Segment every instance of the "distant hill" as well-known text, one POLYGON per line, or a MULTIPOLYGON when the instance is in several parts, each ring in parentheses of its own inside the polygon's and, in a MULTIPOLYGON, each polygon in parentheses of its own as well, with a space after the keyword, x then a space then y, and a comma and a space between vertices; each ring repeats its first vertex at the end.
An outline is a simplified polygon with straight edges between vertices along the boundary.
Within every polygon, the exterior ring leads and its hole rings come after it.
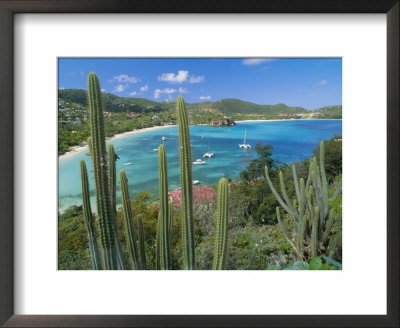
MULTIPOLYGON (((187 103, 188 110, 197 111, 206 111, 218 113, 229 116, 233 114, 246 114, 269 115, 276 115, 280 113, 290 114, 305 113, 312 113, 313 111, 300 107, 290 107, 284 104, 268 105, 262 105, 236 99, 223 99, 213 102, 209 102, 187 103)), ((165 102, 158 102, 142 98, 133 98, 121 97, 108 93, 103 93, 105 110, 112 112, 154 112, 171 110, 175 108, 175 101, 165 102)), ((59 91, 59 99, 68 102, 73 102, 87 106, 87 99, 86 90, 78 89, 64 89, 59 91)), ((342 106, 327 106, 314 111, 314 113, 318 113, 320 117, 333 118, 341 118, 341 114, 342 106)))
MULTIPOLYGON (((104 105, 106 111, 115 112, 137 112, 148 111, 155 112, 167 109, 163 103, 153 101, 143 98, 133 98, 121 97, 108 93, 103 93, 103 97, 104 105)), ((87 91, 80 89, 64 89, 58 91, 59 99, 66 102, 70 102, 77 103, 82 105, 87 106, 87 91)))
POLYGON ((337 105, 339 106, 328 106, 317 109, 314 111, 315 115, 319 118, 339 119, 343 118, 342 117, 342 105, 337 105))

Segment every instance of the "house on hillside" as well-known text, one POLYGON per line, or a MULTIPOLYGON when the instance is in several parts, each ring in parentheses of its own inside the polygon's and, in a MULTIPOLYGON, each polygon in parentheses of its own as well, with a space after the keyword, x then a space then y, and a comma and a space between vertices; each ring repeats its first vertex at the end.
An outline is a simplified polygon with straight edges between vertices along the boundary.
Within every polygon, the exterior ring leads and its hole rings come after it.
POLYGON ((232 126, 236 125, 236 124, 233 119, 225 117, 223 119, 219 120, 215 120, 210 123, 211 126, 232 126))
MULTIPOLYGON (((195 188, 193 188, 193 203, 197 205, 201 203, 208 202, 212 202, 215 200, 216 194, 215 190, 210 186, 208 184, 207 186, 203 186, 195 188)), ((168 192, 170 199, 173 203, 175 207, 179 208, 182 206, 181 195, 181 191, 182 190, 178 189, 173 191, 168 192)))

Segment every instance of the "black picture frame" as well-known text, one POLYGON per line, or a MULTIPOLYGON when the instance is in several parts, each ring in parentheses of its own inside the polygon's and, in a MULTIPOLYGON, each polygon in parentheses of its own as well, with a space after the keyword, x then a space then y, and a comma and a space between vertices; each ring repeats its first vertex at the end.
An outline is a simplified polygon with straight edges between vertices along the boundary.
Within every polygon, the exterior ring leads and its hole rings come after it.
POLYGON ((0 279, 0 324, 6 327, 160 327, 164 326, 187 327, 359 327, 399 327, 399 163, 399 17, 399 0, 213 0, 205 0, 193 2, 181 0, 99 0, 87 1, 65 0, 40 0, 36 1, 0 0, 0 150, 0 279), (13 142, 14 129, 13 121, 13 19, 15 13, 385 13, 387 18, 387 243, 387 315, 315 315, 293 316, 271 315, 232 316, 216 315, 211 316, 203 315, 188 316, 184 315, 152 315, 148 316, 140 315, 95 316, 85 315, 14 315, 13 278, 13 209, 14 205, 13 184, 14 167, 13 158, 14 151, 13 142))

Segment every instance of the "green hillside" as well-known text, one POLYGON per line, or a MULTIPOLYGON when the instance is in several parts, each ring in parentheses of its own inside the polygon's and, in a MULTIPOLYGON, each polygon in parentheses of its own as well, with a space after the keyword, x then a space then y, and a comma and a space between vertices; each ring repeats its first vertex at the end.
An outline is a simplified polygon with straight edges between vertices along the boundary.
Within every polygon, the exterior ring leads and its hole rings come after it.
MULTIPOLYGON (((111 112, 156 112, 168 109, 166 104, 153 101, 143 98, 133 98, 121 97, 108 93, 103 93, 103 98, 105 110, 111 112)), ((80 89, 64 89, 58 91, 59 100, 75 103, 85 106, 87 106, 87 91, 80 89)))
MULTIPOLYGON (((270 115, 275 115, 281 113, 293 114, 300 113, 306 113, 311 111, 300 107, 290 107, 284 104, 268 105, 261 105, 237 99, 224 99, 212 102, 187 103, 188 110, 196 111, 210 110, 224 115, 231 116, 234 114, 247 114, 270 115)), ((170 110, 175 108, 175 102, 157 102, 142 98, 132 98, 120 97, 108 93, 104 93, 104 105, 106 111, 115 112, 154 112, 170 110)), ((64 90, 59 90, 59 99, 76 103, 87 106, 86 91, 79 89, 66 89, 64 90)))
POLYGON ((342 105, 338 105, 340 106, 328 106, 320 108, 314 111, 315 115, 319 118, 334 119, 341 119, 342 117, 342 105))

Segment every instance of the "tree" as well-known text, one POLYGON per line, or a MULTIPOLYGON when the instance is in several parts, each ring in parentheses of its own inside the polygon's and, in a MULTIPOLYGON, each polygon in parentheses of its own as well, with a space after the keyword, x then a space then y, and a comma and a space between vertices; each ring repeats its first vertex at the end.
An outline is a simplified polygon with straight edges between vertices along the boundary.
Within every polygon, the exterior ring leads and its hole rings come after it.
POLYGON ((241 172, 240 175, 242 181, 249 181, 254 180, 260 177, 265 177, 265 165, 272 169, 274 169, 278 166, 279 162, 271 158, 272 154, 273 146, 268 144, 264 145, 259 141, 254 148, 257 154, 257 158, 253 159, 246 168, 246 170, 241 172))

